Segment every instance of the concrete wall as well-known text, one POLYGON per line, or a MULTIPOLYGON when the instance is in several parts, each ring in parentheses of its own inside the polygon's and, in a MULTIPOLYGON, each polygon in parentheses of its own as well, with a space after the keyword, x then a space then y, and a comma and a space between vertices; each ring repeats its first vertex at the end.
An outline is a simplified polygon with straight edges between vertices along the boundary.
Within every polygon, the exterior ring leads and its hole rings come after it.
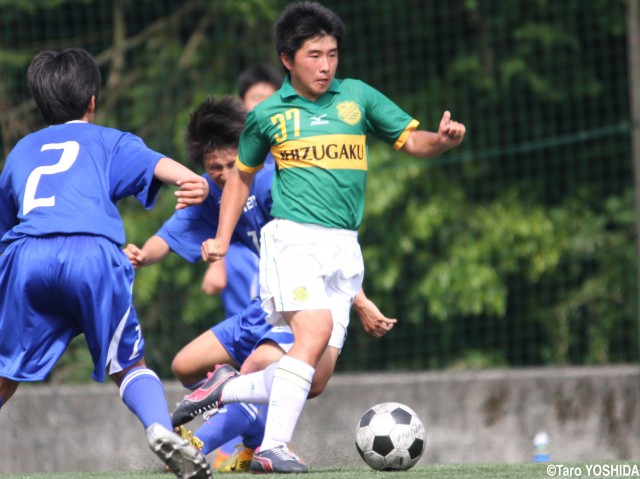
MULTIPOLYGON (((361 375, 335 374, 323 396, 308 402, 300 420, 293 442, 294 449, 312 467, 362 463, 354 448, 355 428, 361 414, 376 402, 395 401, 405 403, 417 412, 427 428, 427 443, 422 462, 439 463, 528 462, 532 457, 532 437, 542 429, 550 435, 552 461, 640 460, 640 366, 594 368, 536 369, 451 373, 422 373, 361 375)), ((0 472, 134 470, 162 467, 147 447, 141 425, 120 401, 116 387, 112 384, 54 387, 24 384, 0 412, 0 472)), ((168 382, 166 387, 168 403, 172 405, 185 393, 178 383, 168 382)))

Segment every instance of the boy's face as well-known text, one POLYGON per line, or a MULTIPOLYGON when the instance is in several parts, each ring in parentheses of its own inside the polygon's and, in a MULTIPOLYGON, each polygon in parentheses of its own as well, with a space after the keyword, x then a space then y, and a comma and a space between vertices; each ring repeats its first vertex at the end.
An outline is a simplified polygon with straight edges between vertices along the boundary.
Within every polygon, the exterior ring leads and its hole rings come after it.
POLYGON ((337 40, 332 36, 325 35, 306 40, 294 56, 293 61, 283 53, 281 56, 281 60, 290 73, 292 84, 298 94, 310 100, 315 101, 326 92, 334 79, 338 64, 338 55, 337 40))
POLYGON ((265 82, 261 82, 251 86, 246 92, 243 98, 244 105, 247 112, 251 111, 255 106, 273 94, 276 90, 272 84, 265 82))
POLYGON ((234 165, 237 154, 237 148, 225 148, 211 151, 206 154, 203 160, 203 165, 205 170, 213 182, 221 189, 223 189, 229 174, 234 165))

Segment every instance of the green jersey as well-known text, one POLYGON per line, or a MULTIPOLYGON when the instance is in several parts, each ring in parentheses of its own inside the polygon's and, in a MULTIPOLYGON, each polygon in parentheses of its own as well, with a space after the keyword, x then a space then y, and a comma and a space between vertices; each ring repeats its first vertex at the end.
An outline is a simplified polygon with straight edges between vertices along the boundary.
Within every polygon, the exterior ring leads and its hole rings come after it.
POLYGON ((334 80, 327 92, 314 102, 298 95, 287 76, 280 90, 259 104, 248 114, 245 128, 241 136, 236 164, 240 170, 251 172, 261 167, 268 153, 272 153, 277 165, 276 173, 272 185, 273 206, 271 212, 273 216, 301 223, 311 223, 333 228, 357 230, 362 221, 367 171, 367 154, 366 137, 369 133, 399 149, 403 146, 410 132, 419 124, 384 95, 361 81, 352 79, 334 80))

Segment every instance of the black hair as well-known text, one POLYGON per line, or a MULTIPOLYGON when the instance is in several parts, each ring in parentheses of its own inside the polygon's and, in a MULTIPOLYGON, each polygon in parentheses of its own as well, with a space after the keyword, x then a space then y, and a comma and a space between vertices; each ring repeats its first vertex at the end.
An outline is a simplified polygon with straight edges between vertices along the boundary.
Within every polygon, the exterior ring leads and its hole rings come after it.
POLYGON ((60 124, 65 122, 82 118, 86 113, 91 101, 91 96, 95 96, 97 103, 101 82, 101 75, 97 63, 87 51, 79 48, 68 48, 60 51, 48 50, 39 52, 32 61, 27 72, 27 81, 29 90, 46 122, 50 125, 60 124))
POLYGON ((336 39, 338 48, 340 47, 344 33, 344 24, 337 14, 321 4, 311 1, 302 1, 289 4, 283 11, 274 26, 274 33, 278 55, 284 54, 292 60, 296 53, 307 40, 326 35, 332 36, 336 39))
POLYGON ((244 107, 240 101, 232 96, 226 95, 217 102, 210 96, 204 101, 191 113, 189 122, 186 129, 185 138, 188 153, 190 157, 200 168, 206 154, 215 150, 238 147, 240 135, 243 130, 246 116, 244 107))
POLYGON ((246 69, 238 76, 236 84, 238 95, 243 99, 249 89, 253 86, 260 83, 267 83, 273 86, 276 91, 282 86, 283 79, 281 73, 272 64, 266 63, 261 63, 249 67, 246 69))

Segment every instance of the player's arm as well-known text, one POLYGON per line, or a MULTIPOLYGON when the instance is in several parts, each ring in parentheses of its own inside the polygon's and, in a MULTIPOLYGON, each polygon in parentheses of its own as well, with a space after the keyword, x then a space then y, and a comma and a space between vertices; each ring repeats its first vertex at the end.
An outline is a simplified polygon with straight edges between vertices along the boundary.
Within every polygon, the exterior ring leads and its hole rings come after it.
POLYGON ((464 137, 466 130, 465 126, 461 123, 451 120, 451 115, 449 111, 445 111, 439 125, 438 133, 422 130, 415 130, 411 132, 401 150, 415 157, 422 158, 429 158, 442 153, 460 144, 464 137))
POLYGON ((242 213, 248 197, 253 179, 255 175, 255 171, 248 172, 242 171, 238 168, 236 164, 230 173, 224 188, 221 199, 219 220, 216 237, 205 241, 202 245, 202 259, 206 262, 213 262, 222 259, 227 253, 233 232, 242 213))
POLYGON ((397 319, 387 318, 371 300, 367 297, 361 288, 354 300, 353 306, 361 322, 366 333, 374 337, 382 337, 397 323, 397 319))
POLYGON ((126 255, 136 270, 148 265, 156 263, 164 259, 171 252, 169 245, 161 237, 154 235, 146 241, 142 248, 138 248, 135 244, 129 244, 122 250, 126 255))
POLYGON ((201 288, 204 294, 211 295, 219 294, 227 287, 227 279, 225 259, 223 259, 210 264, 209 265, 203 279, 201 288))
POLYGON ((209 191, 209 186, 206 180, 201 176, 195 173, 188 168, 174 160, 164 157, 158 162, 154 170, 154 177, 165 183, 179 186, 179 190, 174 193, 177 199, 176 209, 182 209, 188 206, 202 203, 207 198, 209 191))

